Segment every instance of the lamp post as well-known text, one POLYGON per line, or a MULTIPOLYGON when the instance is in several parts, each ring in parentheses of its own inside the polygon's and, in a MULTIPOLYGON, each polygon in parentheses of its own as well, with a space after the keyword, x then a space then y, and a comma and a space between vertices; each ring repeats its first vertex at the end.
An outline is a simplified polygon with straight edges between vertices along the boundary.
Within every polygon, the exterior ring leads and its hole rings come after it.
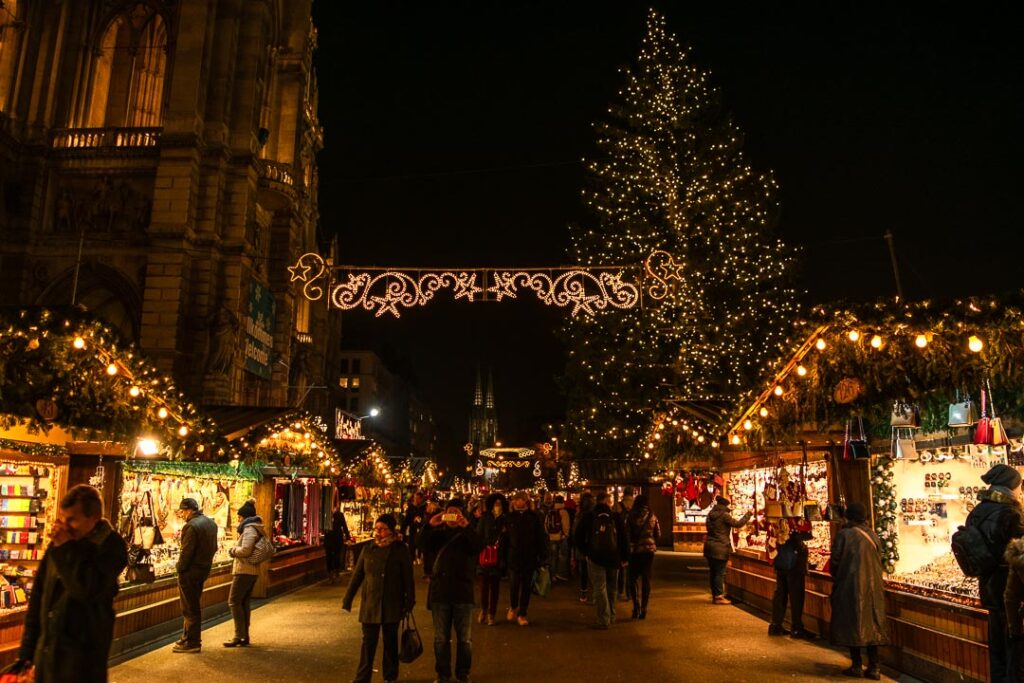
POLYGON ((558 447, 559 441, 558 437, 551 437, 551 440, 554 444, 554 448, 555 458, 556 462, 557 462, 559 458, 558 451, 558 447))

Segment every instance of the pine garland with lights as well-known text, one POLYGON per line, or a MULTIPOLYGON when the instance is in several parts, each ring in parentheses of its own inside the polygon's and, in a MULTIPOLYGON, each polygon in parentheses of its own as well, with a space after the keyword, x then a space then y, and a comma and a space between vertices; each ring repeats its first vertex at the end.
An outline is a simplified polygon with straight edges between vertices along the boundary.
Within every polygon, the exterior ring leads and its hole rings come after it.
POLYGON ((179 477, 189 477, 213 479, 218 479, 228 481, 262 481, 263 477, 262 471, 265 464, 260 461, 231 463, 215 463, 180 461, 127 460, 124 464, 126 472, 155 474, 179 477))
POLYGON ((873 476, 871 481, 872 489, 872 498, 875 507, 874 514, 874 528, 882 544, 881 553, 884 568, 887 573, 893 573, 899 558, 897 513, 898 509, 894 481, 893 461, 888 458, 880 458, 875 463, 873 476))
POLYGON ((595 227, 571 227, 573 260, 584 266, 642 263, 654 250, 666 250, 681 265, 666 297, 658 302, 647 295, 642 308, 568 320, 563 332, 570 354, 565 383, 569 401, 569 416, 581 451, 592 457, 650 456, 642 434, 652 415, 669 396, 695 400, 733 398, 759 378, 765 360, 782 350, 796 307, 796 293, 790 284, 794 254, 770 234, 778 211, 775 182, 770 175, 756 173, 744 159, 741 132, 721 108, 719 91, 709 84, 709 75, 693 64, 688 53, 666 29, 664 18, 652 10, 636 65, 625 71, 626 82, 606 121, 597 125, 598 157, 589 163, 589 183, 582 196, 598 219, 595 227))

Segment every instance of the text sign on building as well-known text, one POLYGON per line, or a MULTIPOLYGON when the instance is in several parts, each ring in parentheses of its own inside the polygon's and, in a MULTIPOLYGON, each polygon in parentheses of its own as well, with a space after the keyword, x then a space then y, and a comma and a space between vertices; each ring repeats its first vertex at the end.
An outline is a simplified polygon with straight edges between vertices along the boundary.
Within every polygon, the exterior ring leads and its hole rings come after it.
POLYGON ((339 408, 335 408, 336 422, 336 434, 335 438, 339 440, 356 440, 363 439, 361 428, 361 420, 345 412, 339 408))
POLYGON ((245 370, 265 379, 272 379, 272 366, 273 333, 275 322, 276 302, 271 291, 254 280, 250 286, 249 305, 248 316, 246 320, 245 351, 245 370))

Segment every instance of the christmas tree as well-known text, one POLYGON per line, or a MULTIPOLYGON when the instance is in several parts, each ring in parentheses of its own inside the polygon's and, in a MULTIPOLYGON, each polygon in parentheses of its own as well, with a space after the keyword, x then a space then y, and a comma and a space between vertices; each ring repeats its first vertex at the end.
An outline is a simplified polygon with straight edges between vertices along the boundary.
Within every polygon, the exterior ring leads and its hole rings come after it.
POLYGON ((565 384, 569 400, 569 416, 580 451, 593 456, 647 456, 645 430, 654 412, 664 409, 664 399, 707 400, 733 399, 758 378, 766 360, 779 354, 797 307, 792 286, 793 252, 770 234, 778 214, 777 187, 771 175, 754 172, 744 159, 741 133, 722 107, 718 90, 710 84, 709 74, 693 64, 688 53, 666 29, 664 18, 652 10, 636 64, 625 70, 626 83, 604 121, 596 125, 598 154, 588 165, 588 183, 582 195, 597 219, 592 226, 571 228, 573 256, 581 265, 641 264, 656 250, 667 251, 681 267, 668 280, 671 289, 660 302, 646 294, 643 308, 567 321, 564 334, 570 352, 565 384))

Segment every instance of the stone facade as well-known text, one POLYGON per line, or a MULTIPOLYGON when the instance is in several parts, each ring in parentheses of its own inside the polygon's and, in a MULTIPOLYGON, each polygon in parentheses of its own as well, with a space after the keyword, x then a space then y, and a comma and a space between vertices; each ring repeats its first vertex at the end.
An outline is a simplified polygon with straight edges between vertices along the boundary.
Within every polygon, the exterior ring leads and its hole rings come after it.
POLYGON ((289 282, 287 267, 306 251, 332 257, 333 242, 318 232, 316 154, 323 142, 317 115, 317 80, 311 61, 317 35, 310 14, 312 0, 6 0, 0 14, 0 305, 56 305, 82 303, 115 326, 202 403, 249 405, 304 405, 327 415, 328 408, 327 349, 336 346, 340 323, 329 321, 325 306, 309 305, 289 282), (266 355, 246 350, 252 297, 269 289, 274 309, 271 352, 266 355))

